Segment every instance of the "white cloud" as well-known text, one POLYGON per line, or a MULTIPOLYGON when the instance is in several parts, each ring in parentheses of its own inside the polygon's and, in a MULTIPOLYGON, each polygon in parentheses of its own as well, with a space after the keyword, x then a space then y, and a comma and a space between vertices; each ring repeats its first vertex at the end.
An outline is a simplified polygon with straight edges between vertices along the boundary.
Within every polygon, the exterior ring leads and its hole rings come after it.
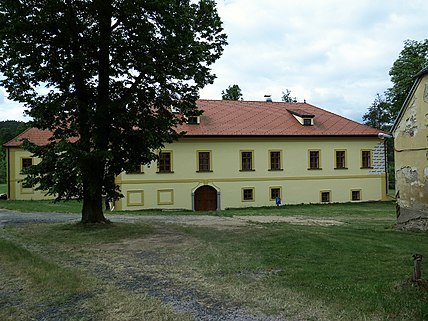
POLYGON ((9 120, 15 120, 28 121, 30 117, 24 116, 24 109, 23 104, 18 103, 10 100, 7 98, 8 96, 6 92, 3 88, 0 87, 0 121, 9 120))
POLYGON ((316 0, 284 1, 268 0, 234 0, 218 2, 219 13, 223 20, 229 43, 222 57, 213 68, 218 77, 213 85, 208 86, 201 91, 201 98, 220 99, 222 90, 233 84, 240 85, 245 100, 262 100, 264 94, 272 94, 273 100, 280 100, 282 93, 285 89, 290 89, 292 95, 313 104, 359 121, 375 98, 376 93, 383 93, 390 85, 388 72, 393 63, 397 59, 405 39, 424 40, 428 26, 424 1, 418 0, 409 3, 398 0, 364 0, 349 2, 334 0, 314 1, 316 0))
MULTIPOLYGON (((321 1, 313 0, 218 0, 218 11, 223 21, 229 44, 222 57, 213 67, 213 71, 218 77, 213 85, 208 86, 201 91, 201 97, 209 99, 221 99, 221 92, 232 84, 237 84, 242 88, 244 100, 263 100, 264 94, 271 94, 274 100, 279 101, 285 89, 290 89, 292 96, 352 119, 359 121, 378 93, 382 93, 391 86, 388 73, 393 63, 397 59, 406 39, 421 40, 427 38, 428 25, 426 3, 421 0, 406 1, 398 0, 363 0, 355 1, 325 0, 321 1)), ((0 100, 0 120, 15 117, 22 120, 22 108, 18 113, 19 105, 5 100, 3 104, 0 100)))

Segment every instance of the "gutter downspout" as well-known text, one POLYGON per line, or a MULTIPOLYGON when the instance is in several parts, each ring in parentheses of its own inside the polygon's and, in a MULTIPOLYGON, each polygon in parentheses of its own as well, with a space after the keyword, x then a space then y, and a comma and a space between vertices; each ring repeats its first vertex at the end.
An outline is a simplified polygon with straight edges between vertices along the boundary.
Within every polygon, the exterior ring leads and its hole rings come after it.
POLYGON ((393 136, 389 134, 380 132, 378 135, 378 138, 382 140, 383 140, 384 154, 384 162, 385 180, 385 197, 388 197, 388 176, 387 157, 387 139, 393 138, 393 136))

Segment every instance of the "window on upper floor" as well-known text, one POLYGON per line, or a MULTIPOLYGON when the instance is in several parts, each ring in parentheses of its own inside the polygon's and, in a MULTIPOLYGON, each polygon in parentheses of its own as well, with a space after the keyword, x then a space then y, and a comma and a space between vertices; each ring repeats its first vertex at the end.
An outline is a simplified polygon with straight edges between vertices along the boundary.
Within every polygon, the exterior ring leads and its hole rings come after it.
POLYGON ((126 174, 140 174, 144 173, 144 169, 143 165, 136 165, 135 168, 134 168, 130 170, 126 171, 126 174))
POLYGON ((361 153, 362 168, 371 168, 372 166, 372 160, 371 151, 369 150, 363 150, 361 153))
POLYGON ((254 155, 253 151, 241 151, 241 171, 252 171, 254 170, 253 165, 254 167, 254 162, 253 157, 254 155))
POLYGON ((199 151, 198 154, 198 171, 201 172, 207 172, 211 171, 211 152, 209 151, 199 151))
POLYGON ((320 151, 318 150, 310 150, 309 153, 309 169, 320 169, 320 151))
POLYGON ((270 170, 274 171, 277 170, 282 170, 281 153, 281 151, 270 151, 270 170))
POLYGON ((335 153, 335 162, 336 160, 335 167, 337 169, 346 169, 346 151, 344 150, 336 150, 335 153))
POLYGON ((22 170, 33 165, 33 159, 31 158, 22 158, 21 161, 21 170, 22 170))
POLYGON ((163 151, 159 153, 158 166, 158 172, 161 173, 171 173, 173 172, 172 165, 172 152, 168 151, 163 151))

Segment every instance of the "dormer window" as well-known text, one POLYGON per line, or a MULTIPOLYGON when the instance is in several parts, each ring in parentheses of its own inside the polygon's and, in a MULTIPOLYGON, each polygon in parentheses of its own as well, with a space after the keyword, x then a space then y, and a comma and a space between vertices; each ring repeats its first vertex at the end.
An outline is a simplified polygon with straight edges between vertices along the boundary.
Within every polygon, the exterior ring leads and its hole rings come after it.
POLYGON ((298 109, 287 109, 301 125, 306 126, 313 126, 314 124, 314 119, 315 115, 309 113, 304 110, 298 109))
POLYGON ((190 116, 188 117, 187 118, 186 123, 189 124, 199 124, 200 122, 200 116, 190 116))
POLYGON ((309 126, 313 125, 312 123, 312 119, 310 118, 303 118, 303 125, 305 126, 309 126))

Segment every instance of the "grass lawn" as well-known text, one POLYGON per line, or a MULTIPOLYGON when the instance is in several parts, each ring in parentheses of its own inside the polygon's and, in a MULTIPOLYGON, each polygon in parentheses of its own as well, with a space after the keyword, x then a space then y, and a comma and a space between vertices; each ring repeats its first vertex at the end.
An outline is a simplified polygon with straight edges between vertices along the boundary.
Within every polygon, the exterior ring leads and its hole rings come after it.
POLYGON ((46 212, 69 213, 80 213, 82 208, 82 203, 74 200, 70 201, 65 201, 55 202, 51 200, 30 201, 14 200, 0 200, 0 209, 6 209, 24 212, 46 212))
MULTIPOLYGON (((0 312, 0 320, 25 320, 35 316, 42 317, 47 311, 59 318, 63 312, 69 320, 192 320, 188 314, 174 310, 158 299, 174 292, 176 297, 186 289, 186 302, 200 301, 212 307, 211 299, 231 305, 253 309, 268 315, 277 315, 290 320, 428 320, 428 289, 410 286, 408 282, 412 272, 412 254, 419 253, 427 257, 428 249, 428 234, 399 231, 394 229, 395 211, 394 203, 345 204, 284 206, 268 208, 232 209, 213 214, 229 218, 259 215, 306 218, 307 224, 293 224, 282 222, 263 223, 255 222, 228 228, 148 221, 97 226, 84 226, 73 224, 35 224, 8 226, 0 230, 0 312), (312 224, 310 219, 327 219, 337 221, 337 225, 312 224)), ((427 259, 422 264, 422 272, 428 271, 427 259)))

